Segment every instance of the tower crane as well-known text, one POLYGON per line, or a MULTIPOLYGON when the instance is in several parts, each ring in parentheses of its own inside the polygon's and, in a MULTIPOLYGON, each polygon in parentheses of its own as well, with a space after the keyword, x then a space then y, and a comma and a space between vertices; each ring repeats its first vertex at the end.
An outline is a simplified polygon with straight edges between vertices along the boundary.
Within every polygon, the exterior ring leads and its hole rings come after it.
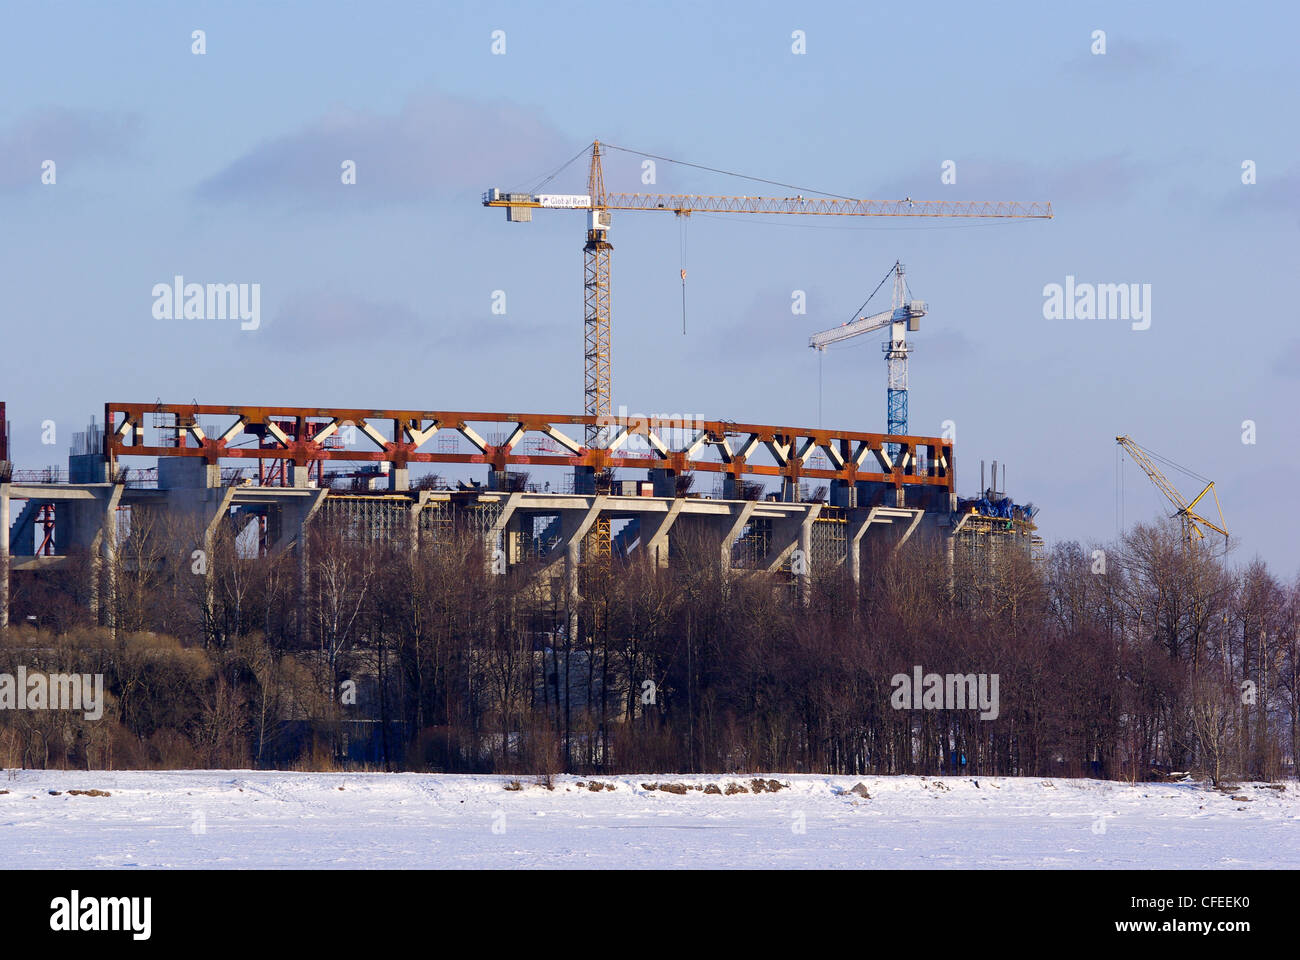
POLYGON ((894 435, 908 434, 908 356, 912 346, 906 339, 906 333, 918 331, 920 318, 927 313, 925 301, 906 299, 905 267, 897 261, 890 271, 894 277, 892 306, 890 310, 858 318, 831 329, 812 335, 809 340, 809 347, 824 352, 827 346, 888 327, 890 331, 889 339, 882 344, 887 364, 887 433, 894 435))
MULTIPOLYGON (((721 213, 842 216, 957 218, 1020 218, 1049 219, 1053 216, 1050 202, 984 201, 876 201, 831 196, 807 197, 801 195, 781 197, 605 192, 602 164, 602 143, 597 140, 591 144, 586 194, 511 193, 494 187, 482 195, 483 206, 504 208, 509 222, 529 222, 535 209, 583 210, 588 214, 584 254, 584 414, 607 418, 611 409, 610 295, 612 245, 609 240, 612 211, 662 211, 686 217, 695 212, 721 213)), ((591 448, 599 442, 599 425, 587 426, 586 445, 591 448)), ((606 144, 607 148, 648 156, 637 151, 606 144)), ((905 405, 905 380, 899 395, 905 405)))
MULTIPOLYGON (((1207 481, 1205 488, 1189 503, 1155 464, 1154 459, 1164 459, 1140 446, 1126 435, 1117 437, 1116 441, 1138 464, 1156 486, 1176 508, 1175 516, 1182 522, 1184 542, 1189 545, 1206 538, 1203 527, 1222 535, 1226 544, 1229 537, 1213 481, 1207 481), (1220 519, 1217 525, 1193 510, 1208 492, 1213 496, 1220 519)), ((1172 462, 1165 460, 1168 464, 1195 476, 1172 462)))

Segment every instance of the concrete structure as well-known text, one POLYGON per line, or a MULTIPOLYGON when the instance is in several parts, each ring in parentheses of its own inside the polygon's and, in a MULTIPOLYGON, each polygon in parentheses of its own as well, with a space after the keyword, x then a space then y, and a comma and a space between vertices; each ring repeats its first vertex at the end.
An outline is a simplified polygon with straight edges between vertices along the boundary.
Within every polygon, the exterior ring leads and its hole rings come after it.
MULTIPOLYGON (((266 549, 276 551, 300 547, 307 522, 314 517, 353 540, 438 544, 450 528, 479 530, 498 573, 526 566, 543 579, 563 578, 569 605, 577 601, 578 568, 591 548, 589 535, 601 516, 612 524, 614 556, 668 567, 687 545, 715 551, 721 569, 787 573, 802 583, 828 570, 845 566, 855 581, 860 577, 862 543, 886 535, 892 544, 906 543, 927 516, 923 509, 882 506, 844 510, 820 504, 657 497, 501 492, 412 491, 374 495, 310 488, 203 485, 140 490, 123 484, 1 484, 0 489, 0 574, 37 574, 69 564, 75 553, 98 559, 92 566, 94 608, 99 608, 99 591, 114 589, 104 578, 119 548, 117 513, 143 506, 162 507, 179 529, 190 530, 197 550, 226 517, 239 528, 265 517, 266 549), (34 520, 41 506, 54 504, 54 553, 37 556, 34 520)), ((0 575, 0 627, 7 622, 8 576, 0 575)), ((160 477, 176 480, 174 472, 160 470, 160 477)))
POLYGON ((106 408, 102 455, 74 452, 69 461, 69 482, 37 482, 0 472, 0 627, 8 623, 11 576, 39 575, 88 557, 91 605, 111 627, 114 563, 136 511, 149 510, 204 550, 222 522, 241 532, 255 522, 260 552, 301 551, 308 522, 316 518, 350 540, 435 544, 450 541, 450 531, 467 530, 483 538, 496 573, 522 568, 562 587, 570 611, 576 606, 580 563, 604 556, 665 566, 689 552, 711 551, 724 571, 764 572, 792 577, 805 599, 811 579, 842 568, 854 582, 860 581, 863 545, 878 542, 898 548, 924 529, 950 539, 960 535, 969 518, 957 517, 951 440, 719 423, 693 424, 677 445, 668 444, 652 422, 586 424, 588 418, 521 415, 108 404, 106 408), (489 485, 446 489, 410 489, 410 462, 480 463, 488 467, 489 485), (509 467, 523 464, 571 468, 574 493, 518 489, 509 467), (372 472, 354 475, 353 491, 318 486, 322 463, 331 459, 374 464, 372 472), (696 470, 723 474, 722 499, 687 494, 679 478, 696 470), (420 447, 444 426, 468 439, 476 453, 423 453, 420 447), (529 430, 541 434, 561 448, 556 455, 517 455, 514 447, 529 430), (582 447, 555 427, 568 422, 597 428, 601 447, 582 447), (370 451, 327 446, 325 441, 348 426, 375 447, 370 451), (156 458, 156 480, 118 465, 124 455, 156 458), (754 475, 780 478, 781 487, 763 499, 747 499, 754 475), (276 471, 258 465, 258 482, 227 465, 250 457, 277 462, 276 471), (494 445, 470 424, 471 420, 514 424, 494 445), (804 477, 830 480, 826 499, 800 500, 804 477), (233 415, 234 423, 213 436, 198 421, 204 412, 233 415), (612 467, 645 469, 643 482, 611 482, 612 467), (637 435, 652 453, 638 457, 614 455, 637 435), (158 437, 146 436, 146 415, 155 416, 158 437), (393 421, 387 436, 373 423, 380 415, 393 421), (819 451, 829 465, 824 469, 809 466, 819 451), (258 446, 233 443, 243 434, 256 438, 258 446), (885 450, 887 442, 900 445, 896 459, 885 450), (765 465, 756 454, 763 448, 772 455, 765 465))

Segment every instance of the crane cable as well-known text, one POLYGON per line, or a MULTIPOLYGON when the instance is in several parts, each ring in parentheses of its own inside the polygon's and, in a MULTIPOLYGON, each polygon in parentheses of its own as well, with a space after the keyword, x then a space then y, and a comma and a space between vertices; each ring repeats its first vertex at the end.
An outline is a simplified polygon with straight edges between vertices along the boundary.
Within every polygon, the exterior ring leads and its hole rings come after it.
POLYGON ((1122 445, 1116 444, 1116 453, 1115 469, 1116 477, 1116 500, 1115 504, 1116 514, 1116 532, 1117 538, 1123 535, 1123 466, 1124 450, 1122 445))
POLYGON ((546 177, 538 182, 528 190, 526 192, 534 194, 547 184, 581 157, 589 152, 591 148, 590 144, 585 144, 576 154, 546 177))
POLYGON ((681 271, 680 271, 682 291, 682 334, 686 335, 686 248, 687 226, 688 220, 686 215, 679 214, 680 225, 679 226, 681 271))
POLYGON ((1187 476, 1207 484, 1211 482, 1209 478, 1198 474, 1193 471, 1136 443, 1132 441, 1136 447, 1154 460, 1172 469, 1180 472, 1187 476))
MULTIPOLYGON (((1137 449, 1149 458, 1198 481, 1207 485, 1211 484, 1213 481, 1139 444, 1129 438, 1129 442, 1137 449)), ((1122 529, 1124 512, 1123 477, 1121 465, 1123 461, 1123 445, 1117 445, 1119 460, 1117 464, 1117 471, 1119 475, 1119 501, 1118 505, 1120 525, 1122 529)))
POLYGON ((887 272, 875 289, 872 293, 854 313, 848 322, 852 322, 856 320, 861 316, 867 305, 875 296, 898 267, 898 261, 887 272))
MULTIPOLYGON (((836 199, 853 200, 857 198, 826 191, 748 175, 688 161, 670 158, 612 144, 605 142, 604 147, 647 158, 680 165, 742 179, 786 188, 836 199)), ((528 192, 535 193, 561 173, 582 156, 590 151, 591 145, 586 143, 575 155, 543 179, 536 183, 528 192)))
POLYGON ((756 182, 792 189, 838 199, 853 200, 858 198, 850 197, 830 192, 747 175, 732 171, 712 167, 697 163, 660 156, 633 149, 605 143, 608 148, 656 160, 676 164, 756 182))
POLYGON ((818 357, 818 428, 822 428, 823 404, 823 366, 824 350, 817 351, 818 357))
MULTIPOLYGON (((647 158, 759 183, 771 185, 840 200, 860 200, 861 198, 749 175, 688 161, 671 158, 604 142, 607 148, 647 158)), ((963 224, 943 224, 900 226, 845 226, 817 223, 794 223, 787 220, 763 220, 750 218, 747 222, 804 229, 873 230, 947 230, 971 227, 1006 226, 1023 221, 985 220, 963 224)), ((721 219, 725 218, 701 213, 700 216, 721 219)))

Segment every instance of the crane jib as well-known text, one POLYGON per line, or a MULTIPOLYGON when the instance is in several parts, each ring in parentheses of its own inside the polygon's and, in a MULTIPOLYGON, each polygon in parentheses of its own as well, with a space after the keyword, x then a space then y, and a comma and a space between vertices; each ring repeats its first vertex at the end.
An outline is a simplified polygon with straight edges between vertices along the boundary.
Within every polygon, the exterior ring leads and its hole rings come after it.
POLYGON ((605 194, 595 197, 589 194, 517 194, 494 189, 485 193, 482 200, 484 206, 530 208, 632 210, 683 213, 733 213, 901 217, 1049 219, 1053 217, 1051 202, 987 201, 882 201, 826 198, 649 194, 605 194))

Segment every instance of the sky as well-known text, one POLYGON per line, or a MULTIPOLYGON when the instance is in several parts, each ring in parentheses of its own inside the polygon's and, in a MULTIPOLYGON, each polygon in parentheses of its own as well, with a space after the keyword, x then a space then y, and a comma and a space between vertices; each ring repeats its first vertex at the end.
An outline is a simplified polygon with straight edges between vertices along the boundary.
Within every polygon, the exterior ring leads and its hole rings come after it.
MULTIPOLYGON (((1300 342, 1294 290, 1300 221, 1300 134, 1294 119, 1296 7, 1280 3, 1216 9, 1207 4, 1043 3, 869 5, 857 3, 161 3, 5 5, 0 11, 0 271, 5 296, 0 381, 20 468, 64 463, 70 438, 111 400, 581 413, 583 213, 544 210, 522 225, 479 203, 488 187, 529 188, 595 140, 822 192, 870 199, 1051 200, 1053 220, 978 221, 693 215, 686 226, 687 323, 682 335, 682 229, 672 214, 613 214, 613 402, 631 411, 805 426, 885 430, 885 366, 874 334, 818 357, 807 336, 848 320, 897 259, 929 311, 911 342, 910 432, 955 432, 959 492, 976 493, 980 460, 1006 464, 1009 493, 1039 506, 1040 533, 1049 541, 1107 542, 1120 528, 1170 511, 1134 463, 1117 465, 1119 433, 1215 481, 1239 563, 1260 556, 1282 577, 1296 576, 1300 513, 1286 500, 1299 472, 1300 342), (153 287, 178 275, 196 283, 260 283, 262 323, 155 318, 153 287), (1049 318, 1044 289, 1067 279, 1149 289, 1150 328, 1122 319, 1049 318), (56 444, 42 444, 45 420, 58 427, 56 444), (346 160, 356 163, 356 183, 341 182, 346 160)), ((612 151, 604 164, 608 189, 784 196, 794 191, 661 161, 645 187, 641 156, 612 151)), ((586 192, 582 159, 559 174, 547 190, 586 192)), ((1191 477, 1170 476, 1189 498, 1201 489, 1191 477)))

